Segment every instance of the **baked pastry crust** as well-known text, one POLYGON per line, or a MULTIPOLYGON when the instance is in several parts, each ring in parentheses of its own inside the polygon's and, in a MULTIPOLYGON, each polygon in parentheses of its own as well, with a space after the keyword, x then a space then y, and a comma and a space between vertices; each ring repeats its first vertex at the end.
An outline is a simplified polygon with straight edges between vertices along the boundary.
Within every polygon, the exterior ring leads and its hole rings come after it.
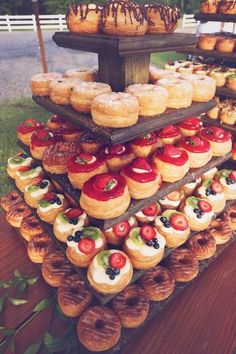
POLYGON ((12 226, 16 228, 20 228, 21 225, 24 218, 29 216, 33 213, 31 211, 25 202, 20 202, 12 205, 12 207, 7 211, 6 215, 6 219, 8 223, 12 226))
POLYGON ((57 250, 53 250, 53 251, 45 255, 43 261, 41 269, 42 275, 44 279, 49 285, 53 287, 57 287, 61 286, 64 282, 66 276, 72 273, 72 269, 71 264, 62 252, 63 251, 57 250))
POLYGON ((201 3, 200 8, 200 12, 206 14, 204 13, 209 14, 216 14, 217 12, 219 1, 220 0, 203 0, 201 3))
POLYGON ((7 172, 7 173, 11 178, 16 179, 16 173, 18 169, 24 166, 29 166, 32 164, 33 160, 28 154, 25 154, 21 152, 20 152, 8 159, 7 172))
POLYGON ((24 199, 27 204, 31 207, 33 208, 37 208, 39 200, 48 192, 54 191, 53 190, 53 186, 49 180, 44 179, 40 176, 32 179, 31 182, 26 188, 24 192, 24 199))
POLYGON ((63 76, 59 73, 53 72, 51 73, 49 73, 37 74, 32 77, 30 83, 31 90, 33 95, 40 96, 50 96, 50 85, 52 80, 58 79, 62 77, 63 76))
POLYGON ((98 70, 94 68, 72 68, 74 69, 70 69, 65 72, 65 77, 68 78, 76 78, 82 81, 96 82, 97 76, 97 72, 98 70))
POLYGON ((70 103, 70 97, 72 88, 81 80, 71 77, 69 78, 61 78, 54 80, 51 81, 50 86, 50 99, 55 103, 61 105, 69 105, 70 103))
POLYGON ((211 144, 213 156, 223 156, 227 154, 231 151, 232 147, 232 141, 231 134, 228 132, 220 128, 213 126, 209 127, 202 129, 203 130, 199 133, 199 137, 206 140, 211 144))
POLYGON ((136 157, 145 157, 145 158, 151 155, 157 148, 158 144, 158 140, 156 134, 157 133, 152 132, 150 133, 146 133, 138 138, 131 141, 129 145, 132 151, 136 157))
POLYGON ((236 4, 235 0, 221 0, 219 3, 218 10, 220 13, 225 14, 236 14, 236 4))
POLYGON ((44 233, 45 231, 39 220, 33 215, 30 215, 23 218, 20 228, 20 230, 19 230, 21 235, 25 240, 29 242, 36 235, 44 233))
POLYGON ((226 220, 230 226, 232 230, 236 231, 236 203, 235 203, 229 207, 228 206, 224 213, 224 220, 226 220))
POLYGON ((97 33, 100 31, 101 21, 101 7, 95 4, 90 3, 78 4, 73 3, 68 5, 66 16, 66 20, 67 26, 70 32, 77 33, 97 33))
POLYGON ((192 100, 195 102, 207 102, 211 100, 215 96, 216 88, 216 84, 215 80, 210 77, 206 76, 202 76, 196 75, 192 74, 194 75, 182 75, 182 78, 187 81, 191 82, 191 83, 193 87, 193 95, 192 100))
POLYGON ((53 242, 51 238, 45 233, 35 235, 29 242, 27 246, 27 253, 30 259, 33 263, 42 263, 45 256, 47 254, 52 251, 53 247, 53 242))
POLYGON ((165 34, 174 32, 178 25, 178 21, 180 18, 180 10, 176 7, 172 7, 167 5, 155 4, 145 5, 146 13, 147 11, 147 16, 149 20, 147 33, 154 34, 165 34))
POLYGON ((219 38, 216 43, 216 47, 215 47, 217 51, 224 53, 232 53, 234 51, 235 45, 235 39, 228 37, 230 38, 228 38, 222 37, 224 38, 219 38))
POLYGON ((207 259, 212 257, 216 251, 216 241, 214 237, 206 231, 207 232, 198 233, 192 236, 190 239, 187 244, 188 249, 193 252, 198 260, 202 260, 207 259))
POLYGON ((60 194, 55 194, 55 196, 59 198, 61 202, 61 203, 59 206, 56 202, 51 205, 44 208, 42 202, 44 200, 45 196, 44 197, 42 200, 39 201, 37 208, 37 212, 40 218, 44 221, 50 224, 53 224, 59 212, 60 212, 67 209, 68 207, 68 202, 66 198, 62 195, 60 194))
POLYGON ((29 186, 30 185, 33 179, 37 177, 41 177, 43 174, 42 168, 40 166, 32 167, 32 165, 31 165, 27 166, 26 166, 19 169, 18 170, 16 173, 15 183, 18 189, 22 192, 24 192, 28 185, 29 186), (25 171, 24 169, 25 167, 25 171))
POLYGON ((219 217, 219 218, 216 219, 212 221, 207 231, 208 231, 211 236, 214 237, 215 241, 216 241, 216 245, 219 245, 227 243, 231 238, 232 236, 232 231, 231 224, 229 224, 228 219, 224 220, 224 219, 219 217))
POLYGON ((180 248, 173 251, 168 258, 168 267, 177 282, 185 282, 190 281, 196 277, 199 271, 199 263, 197 258, 191 251, 187 249, 182 249, 180 248))
POLYGON ((159 80, 158 80, 157 84, 163 87, 167 90, 169 94, 168 103, 168 108, 176 108, 176 109, 189 107, 191 105, 193 97, 193 88, 191 83, 185 80, 168 78, 164 78, 159 80))
POLYGON ((210 50, 214 50, 218 37, 219 36, 208 34, 210 35, 200 35, 197 46, 200 49, 207 50, 212 51, 210 50))
POLYGON ((20 202, 22 202, 22 197, 15 191, 13 191, 9 193, 5 195, 4 194, 0 200, 0 204, 5 211, 8 212, 13 206, 14 205, 20 202))
POLYGON ((31 138, 32 134, 36 131, 40 130, 44 128, 44 123, 37 121, 33 119, 26 119, 17 126, 17 138, 24 144, 28 146, 30 146, 31 138))

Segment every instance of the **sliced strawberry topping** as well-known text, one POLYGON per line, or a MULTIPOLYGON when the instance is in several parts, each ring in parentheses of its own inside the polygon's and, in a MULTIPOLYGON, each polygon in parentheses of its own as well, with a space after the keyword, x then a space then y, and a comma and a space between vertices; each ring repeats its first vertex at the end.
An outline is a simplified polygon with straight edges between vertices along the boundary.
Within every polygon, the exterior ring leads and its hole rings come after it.
POLYGON ((24 125, 27 126, 32 127, 37 126, 38 122, 35 120, 31 118, 28 119, 27 118, 24 122, 24 125))
POLYGON ((234 180, 236 180, 236 171, 231 171, 229 177, 234 180))
POLYGON ((43 129, 38 132, 37 133, 37 138, 41 140, 42 138, 42 140, 49 137, 49 131, 45 129, 43 129))
POLYGON ((143 239, 147 241, 151 240, 156 237, 156 232, 154 228, 152 226, 148 225, 144 225, 141 227, 140 234, 143 239))
POLYGON ((83 210, 80 208, 72 208, 74 209, 70 209, 67 213, 66 211, 66 216, 70 219, 74 219, 79 217, 83 214, 83 210))
POLYGON ((114 154, 121 154, 124 150, 125 149, 124 145, 120 144, 116 144, 118 145, 111 146, 109 149, 109 153, 114 154))
POLYGON ((170 193, 167 195, 167 198, 172 201, 179 201, 181 196, 181 193, 178 191, 174 191, 170 193))
POLYGON ((96 177, 95 184, 98 189, 106 191, 110 190, 114 185, 116 182, 113 177, 108 174, 101 174, 103 175, 99 175, 96 177))
POLYGON ((89 162, 93 159, 93 155, 88 153, 81 153, 77 156, 76 161, 76 162, 84 164, 83 163, 85 164, 89 162))
POLYGON ((166 138, 170 137, 177 136, 181 133, 180 132, 179 128, 171 124, 172 125, 169 125, 165 127, 160 131, 159 136, 160 138, 164 137, 163 138, 167 137, 166 138))
POLYGON ((124 267, 126 263, 126 259, 121 253, 117 252, 116 252, 112 254, 111 255, 109 258, 109 265, 113 268, 115 268, 120 269, 124 267))
POLYGON ((113 231, 115 235, 116 236, 120 238, 125 238, 129 232, 131 228, 131 227, 128 221, 123 221, 117 224, 113 227, 113 231))
POLYGON ((220 182, 216 181, 214 181, 211 186, 211 188, 214 192, 218 193, 222 193, 223 191, 223 187, 220 182))
POLYGON ((89 238, 85 238, 81 239, 78 243, 78 247, 81 252, 85 254, 90 254, 94 251, 95 247, 95 243, 93 239, 89 238))
POLYGON ((23 166, 19 168, 18 171, 23 172, 29 171, 32 167, 30 166, 23 166))
POLYGON ((141 157, 138 157, 134 159, 132 163, 132 168, 134 168, 144 170, 148 172, 152 171, 152 169, 150 165, 146 159, 141 157))
POLYGON ((55 199, 56 198, 56 194, 51 192, 49 192, 45 194, 43 198, 43 199, 47 201, 51 201, 55 199))
POLYGON ((201 201, 198 202, 198 205, 201 211, 206 212, 204 213, 210 212, 212 211, 212 207, 210 203, 206 201, 201 200, 201 201))
POLYGON ((182 231, 186 230, 188 227, 188 222, 185 216, 181 214, 175 213, 177 214, 172 214, 170 218, 170 222, 172 227, 177 230, 182 231))
POLYGON ((197 146, 201 144, 202 140, 198 137, 196 136, 192 136, 194 137, 189 138, 188 143, 189 141, 189 144, 193 146, 197 146))
POLYGON ((31 185, 38 185, 42 182, 43 178, 42 176, 40 176, 33 178, 31 181, 31 185))
POLYGON ((158 213, 158 209, 156 203, 154 203, 152 204, 147 207, 143 209, 142 210, 143 214, 146 216, 156 216, 158 213))
POLYGON ((202 124, 201 120, 199 118, 195 117, 191 117, 184 120, 184 121, 178 124, 178 126, 191 130, 197 130, 201 128, 202 124))
POLYGON ((165 156, 166 155, 167 155, 173 158, 179 158, 181 155, 181 150, 178 148, 170 144, 169 144, 165 145, 163 152, 165 156))

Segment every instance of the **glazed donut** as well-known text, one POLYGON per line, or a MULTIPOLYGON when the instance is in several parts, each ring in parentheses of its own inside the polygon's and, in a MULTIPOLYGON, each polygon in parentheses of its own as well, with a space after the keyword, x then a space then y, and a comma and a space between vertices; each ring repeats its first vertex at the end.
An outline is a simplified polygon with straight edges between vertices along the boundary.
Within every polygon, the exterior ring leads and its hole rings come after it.
POLYGON ((182 78, 187 81, 191 82, 193 86, 193 98, 192 98, 194 102, 207 102, 211 100, 215 96, 216 88, 216 84, 215 80, 207 76, 191 75, 182 75, 182 78))
POLYGON ((80 341, 88 350, 93 351, 104 351, 109 349, 115 345, 118 341, 120 337, 121 333, 121 324, 118 316, 110 309, 104 306, 94 306, 86 310, 81 316, 78 322, 77 329, 77 333, 80 341))
POLYGON ((117 295, 113 300, 112 305, 112 309, 116 312, 120 319, 122 327, 127 328, 135 328, 142 324, 145 320, 148 314, 150 305, 147 297, 144 290, 139 284, 134 284, 129 286, 124 290, 117 295))
POLYGON ((210 34, 203 34, 205 35, 200 35, 199 39, 198 37, 198 42, 197 46, 199 49, 212 51, 213 50, 214 50, 218 37, 218 36, 210 34))
POLYGON ((92 300, 92 294, 86 287, 84 282, 80 278, 79 274, 73 274, 71 275, 67 275, 63 280, 61 284, 58 289, 57 294, 58 303, 61 310, 66 316, 71 317, 75 317, 79 316, 83 312, 85 311, 90 304, 92 300))
POLYGON ((214 237, 215 241, 216 241, 216 245, 219 245, 227 243, 231 238, 232 236, 232 229, 229 221, 228 220, 228 219, 223 220, 221 217, 218 217, 218 218, 212 221, 207 231, 208 231, 211 236, 214 237))
POLYGON ((42 225, 38 219, 33 215, 31 215, 23 218, 20 228, 20 230, 19 230, 22 237, 27 241, 31 241, 32 238, 36 235, 44 233, 45 231, 42 225))
POLYGON ((81 152, 81 148, 79 143, 77 142, 62 142, 62 141, 54 144, 46 148, 43 155, 43 159, 42 161, 44 169, 52 174, 64 174, 68 172, 67 164, 70 157, 75 155, 81 152))
POLYGON ((224 38, 220 38, 217 40, 215 49, 220 52, 225 53, 232 53, 234 51, 235 43, 235 39, 233 38, 227 37, 229 38, 222 37, 224 38))
POLYGON ((45 256, 47 254, 52 251, 53 247, 53 242, 51 238, 45 233, 35 235, 29 242, 27 246, 27 253, 30 259, 33 263, 42 263, 45 256))
POLYGON ((5 211, 7 212, 12 209, 12 207, 16 204, 20 202, 22 202, 22 197, 15 191, 13 191, 9 193, 5 195, 4 194, 0 200, 0 204, 5 211))
POLYGON ((110 93, 104 94, 97 96, 92 102, 91 107, 91 111, 93 122, 99 126, 114 128, 119 128, 128 127, 133 125, 137 123, 140 109, 138 100, 135 96, 125 93, 120 92, 118 93, 112 92, 110 93))
POLYGON ((174 290, 175 286, 175 280, 172 274, 167 268, 159 265, 155 267, 146 271, 144 276, 140 279, 140 283, 150 301, 160 301, 164 300, 170 296, 174 290))
POLYGON ((236 1, 234 0, 222 0, 219 2, 218 11, 219 13, 226 14, 236 14, 236 1))
POLYGON ((217 12, 219 1, 220 0, 203 0, 201 3, 200 8, 200 12, 206 14, 216 14, 217 12))
POLYGON ((54 80, 51 81, 50 86, 50 99, 55 103, 61 105, 69 105, 70 103, 70 97, 72 88, 78 83, 80 82, 80 80, 73 77, 69 77, 71 78, 61 78, 54 80))
POLYGON ((95 137, 95 136, 88 134, 90 133, 85 133, 80 139, 80 143, 83 152, 91 154, 95 154, 99 152, 102 148, 104 144, 103 143, 100 139, 95 137))
POLYGON ((207 232, 201 232, 194 235, 188 240, 187 245, 188 249, 195 255, 198 260, 202 260, 207 259, 212 257, 216 251, 216 241, 214 237, 206 231, 207 232))
POLYGON ((90 113, 91 109, 91 105, 95 97, 102 94, 109 93, 112 91, 110 86, 108 84, 97 82, 81 82, 74 86, 71 92, 70 101, 70 102, 72 106, 76 111, 86 113, 90 113))
POLYGON ((178 21, 180 18, 180 10, 176 7, 172 7, 167 5, 155 4, 149 4, 145 6, 145 7, 149 21, 148 24, 148 28, 147 33, 154 34, 162 34, 174 32, 178 25, 178 21))
POLYGON ((22 167, 31 165, 33 161, 33 160, 28 154, 21 152, 20 152, 8 159, 7 170, 8 175, 12 178, 15 179, 17 170, 22 167))
POLYGON ((70 78, 76 78, 82 81, 88 82, 95 82, 97 78, 97 71, 99 70, 95 69, 91 68, 92 69, 86 68, 73 68, 75 69, 70 69, 65 72, 65 77, 70 78))
POLYGON ((178 78, 182 75, 176 72, 171 71, 173 70, 160 69, 153 65, 150 65, 149 70, 149 80, 151 84, 156 84, 156 83, 158 80, 166 77, 167 78, 171 77, 172 78, 178 78))
POLYGON ((125 91, 130 94, 135 96, 138 100, 140 108, 139 115, 147 117, 164 113, 167 108, 168 100, 168 93, 166 89, 156 85, 146 84, 135 84, 127 87, 125 91))
POLYGON ((169 94, 168 103, 168 108, 176 108, 176 109, 189 107, 191 105, 193 97, 193 87, 191 83, 185 80, 168 78, 164 78, 159 80, 158 80, 157 84, 163 87, 167 90, 169 94))
POLYGON ((42 275, 44 279, 49 285, 53 287, 57 287, 61 286, 64 282, 64 278, 71 273, 72 273, 72 267, 70 262, 60 250, 54 250, 54 251, 47 253, 44 258, 43 261, 41 269, 42 275))
POLYGON ((24 218, 30 216, 32 212, 31 211, 25 202, 22 201, 13 205, 7 212, 6 215, 6 219, 9 224, 14 227, 19 228, 20 228, 22 221, 24 218))
POLYGON ((101 19, 101 7, 92 3, 78 4, 73 3, 68 6, 66 16, 66 20, 67 26, 70 32, 77 33, 97 33, 100 31, 101 19))
POLYGON ((236 230, 236 203, 233 204, 229 207, 228 207, 224 213, 224 219, 227 221, 230 226, 232 230, 236 230))
POLYGON ((17 126, 17 138, 24 144, 28 146, 30 146, 31 138, 32 134, 35 132, 44 128, 44 123, 36 121, 37 120, 31 119, 26 119, 17 126))
POLYGON ((118 36, 138 36, 143 35, 146 33, 148 26, 145 10, 142 5, 134 2, 130 2, 121 0, 111 0, 106 2, 103 6, 102 11, 101 23, 102 31, 106 34, 118 36))
POLYGON ((50 84, 52 80, 58 79, 62 77, 63 76, 59 73, 54 72, 50 73, 37 74, 32 77, 30 83, 31 90, 33 95, 40 96, 49 96, 50 94, 50 84))
POLYGON ((191 251, 187 249, 182 249, 180 248, 173 251, 168 258, 168 267, 177 282, 187 282, 195 278, 197 275, 199 271, 199 263, 197 257, 191 251))

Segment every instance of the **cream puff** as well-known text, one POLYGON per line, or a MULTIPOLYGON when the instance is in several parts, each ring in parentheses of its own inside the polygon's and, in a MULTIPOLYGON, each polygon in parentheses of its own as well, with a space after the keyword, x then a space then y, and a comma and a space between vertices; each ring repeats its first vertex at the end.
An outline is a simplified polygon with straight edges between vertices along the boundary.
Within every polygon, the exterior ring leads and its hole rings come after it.
POLYGON ((24 195, 25 202, 31 207, 33 208, 37 208, 38 203, 42 198, 45 194, 53 190, 53 186, 49 180, 45 179, 41 176, 32 179, 29 185, 25 188, 24 195))
POLYGON ((71 157, 68 161, 68 177, 71 183, 74 188, 82 189, 85 182, 89 180, 92 177, 104 173, 108 172, 107 166, 103 158, 87 153, 81 153, 71 157))
POLYGON ((210 224, 214 213, 212 206, 209 202, 204 199, 193 196, 187 198, 181 207, 181 211, 185 214, 188 220, 189 224, 191 230, 196 231, 202 231, 206 229, 210 224))
POLYGON ((45 150, 48 146, 54 145, 57 142, 62 140, 62 137, 51 132, 47 129, 41 129, 41 130, 32 134, 30 145, 30 151, 32 156, 36 159, 42 160, 43 158, 43 154, 45 150))
POLYGON ((29 186, 34 178, 44 175, 41 167, 39 166, 34 167, 33 165, 29 165, 27 166, 23 166, 18 169, 16 173, 15 180, 16 185, 18 189, 22 192, 24 192, 27 186, 29 186))
POLYGON ((176 190, 163 197, 160 199, 159 200, 160 205, 162 210, 171 209, 177 209, 179 206, 184 196, 183 192, 180 191, 180 190, 176 190))
POLYGON ((154 224, 159 233, 164 236, 166 241, 166 245, 171 248, 174 247, 178 247, 184 243, 185 243, 190 233, 190 229, 188 221, 184 214, 175 210, 167 209, 160 215, 155 218, 154 224))
POLYGON ((106 250, 99 253, 94 257, 88 269, 87 276, 91 286, 97 291, 103 294, 114 294, 119 292, 123 290, 130 282, 132 278, 133 272, 133 267, 131 262, 127 255, 120 250, 106 250))
POLYGON ((231 134, 227 131, 220 128, 221 127, 213 126, 209 126, 211 127, 206 127, 201 130, 199 134, 199 137, 207 141, 211 144, 213 155, 214 156, 223 156, 230 152, 232 148, 232 138, 231 134))
POLYGON ((80 199, 80 204, 82 208, 86 211, 88 215, 100 219, 110 219, 118 217, 124 213, 127 209, 130 203, 130 196, 126 181, 124 177, 116 173, 105 173, 93 177, 85 183, 83 187, 82 192, 80 199))
POLYGON ((223 187, 219 181, 218 178, 213 180, 212 179, 206 180, 202 183, 202 185, 197 188, 196 193, 198 196, 209 201, 212 206, 214 212, 216 213, 220 213, 225 208, 226 200, 223 187))
POLYGON ((158 139, 155 133, 153 132, 151 133, 146 133, 143 135, 135 139, 130 142, 130 147, 132 151, 136 157, 145 157, 145 158, 151 155, 156 149, 158 145, 158 139))
POLYGON ((202 179, 203 181, 206 180, 210 179, 214 179, 214 178, 216 175, 218 171, 219 170, 215 167, 211 169, 206 172, 202 175, 202 179))
POLYGON ((74 264, 80 267, 88 267, 95 256, 101 251, 106 250, 107 243, 106 239, 103 233, 98 227, 89 226, 78 230, 74 231, 72 235, 68 236, 67 241, 67 245, 66 254, 69 260, 74 264))
POLYGON ((10 177, 14 179, 16 178, 16 173, 18 169, 24 166, 28 166, 32 164, 33 160, 28 154, 23 152, 20 152, 15 155, 9 158, 7 162, 7 172, 10 177))
POLYGON ((135 157, 129 146, 121 144, 111 146, 107 146, 103 149, 99 155, 100 156, 104 159, 109 171, 113 172, 118 171, 122 168, 128 164, 132 162, 132 161, 135 157))
POLYGON ((161 213, 161 207, 159 203, 157 202, 156 202, 149 205, 136 213, 135 216, 139 223, 150 223, 154 221, 155 217, 161 213))
POLYGON ((180 189, 184 194, 187 197, 193 194, 194 190, 199 186, 201 185, 202 179, 203 178, 199 177, 186 184, 180 187, 180 189))
POLYGON ((224 193, 226 198, 226 200, 232 200, 236 199, 236 172, 235 170, 223 169, 217 173, 217 176, 221 185, 223 186, 224 193))
POLYGON ((158 233, 157 229, 148 224, 144 224, 141 228, 139 227, 133 228, 125 240, 123 246, 124 251, 129 257, 135 269, 147 269, 155 267, 163 258, 166 242, 164 237, 158 233))
POLYGON ((50 224, 53 224, 55 220, 57 215, 64 210, 68 209, 68 203, 65 197, 61 194, 57 194, 52 192, 47 192, 43 197, 38 203, 37 210, 37 212, 40 218, 44 221, 50 224))
POLYGON ((197 117, 190 117, 192 118, 188 118, 177 124, 177 125, 181 132, 183 136, 193 136, 197 134, 202 129, 203 125, 203 124, 199 118, 197 117))
POLYGON ((160 187, 161 183, 161 176, 157 169, 154 169, 150 163, 146 159, 141 157, 136 157, 132 163, 128 165, 123 168, 121 174, 125 177, 131 197, 135 199, 142 199, 147 198, 153 195, 157 192, 160 187))
POLYGON ((57 215, 53 225, 53 231, 56 238, 62 242, 66 243, 67 241, 67 237, 71 235, 74 232, 81 229, 81 228, 86 226, 90 223, 86 214, 82 209, 78 207, 79 208, 70 208, 66 210, 61 212, 57 215))
POLYGON ((179 142, 179 146, 182 150, 186 151, 189 157, 190 167, 191 168, 199 168, 204 166, 211 160, 212 156, 212 151, 211 144, 207 141, 200 138, 196 136, 189 136, 191 137, 186 137, 179 142))
POLYGON ((108 243, 118 246, 122 245, 125 238, 128 234, 131 229, 131 228, 139 226, 138 225, 136 218, 132 216, 127 220, 122 221, 118 223, 111 228, 107 229, 104 233, 106 237, 108 243))
POLYGON ((161 148, 157 149, 156 153, 152 157, 153 162, 158 170, 160 171, 163 181, 172 183, 181 180, 186 174, 189 170, 190 164, 189 158, 187 152, 182 150, 179 148, 169 144, 168 144, 161 148))
POLYGON ((20 124, 17 128, 17 138, 24 144, 28 146, 29 146, 31 141, 31 137, 33 133, 40 130, 44 128, 44 124, 43 123, 33 119, 27 119, 21 123, 20 124))
POLYGON ((178 127, 171 124, 165 127, 159 131, 158 136, 159 142, 159 146, 163 146, 169 144, 173 144, 173 145, 178 142, 181 138, 181 132, 179 128, 178 127))

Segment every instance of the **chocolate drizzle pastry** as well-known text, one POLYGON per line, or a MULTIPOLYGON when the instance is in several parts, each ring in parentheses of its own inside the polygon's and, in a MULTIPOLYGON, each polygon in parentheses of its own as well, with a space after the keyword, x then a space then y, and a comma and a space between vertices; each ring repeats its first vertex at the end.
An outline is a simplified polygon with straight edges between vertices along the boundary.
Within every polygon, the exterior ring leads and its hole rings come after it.
MULTIPOLYGON (((161 20, 165 23, 165 27, 167 31, 170 31, 175 27, 176 23, 180 18, 180 10, 176 7, 171 7, 167 5, 157 4, 150 4, 145 6, 146 11, 150 10, 154 10, 155 13, 159 12, 161 20)), ((152 27, 153 26, 156 24, 150 20, 149 19, 149 23, 152 27)))
POLYGON ((206 5, 204 4, 208 5, 208 11, 210 10, 210 6, 216 7, 218 6, 219 0, 203 0, 201 4, 202 5, 206 5))
POLYGON ((112 15, 114 19, 115 25, 117 27, 119 13, 121 13, 125 15, 125 17, 129 17, 130 23, 133 24, 133 18, 142 25, 143 25, 146 19, 146 14, 144 9, 142 5, 134 2, 127 2, 120 0, 110 0, 105 3, 102 9, 102 25, 104 26, 106 22, 108 16, 112 15))
POLYGON ((79 14, 81 20, 85 20, 86 19, 89 12, 93 11, 97 14, 100 10, 101 12, 101 7, 99 5, 93 4, 78 4, 72 3, 74 4, 69 4, 67 9, 66 18, 69 17, 70 14, 74 14, 76 16, 79 14))
POLYGON ((219 6, 226 6, 226 10, 231 10, 235 8, 236 4, 236 0, 230 0, 232 1, 227 0, 223 1, 225 0, 221 1, 220 0, 219 6))

